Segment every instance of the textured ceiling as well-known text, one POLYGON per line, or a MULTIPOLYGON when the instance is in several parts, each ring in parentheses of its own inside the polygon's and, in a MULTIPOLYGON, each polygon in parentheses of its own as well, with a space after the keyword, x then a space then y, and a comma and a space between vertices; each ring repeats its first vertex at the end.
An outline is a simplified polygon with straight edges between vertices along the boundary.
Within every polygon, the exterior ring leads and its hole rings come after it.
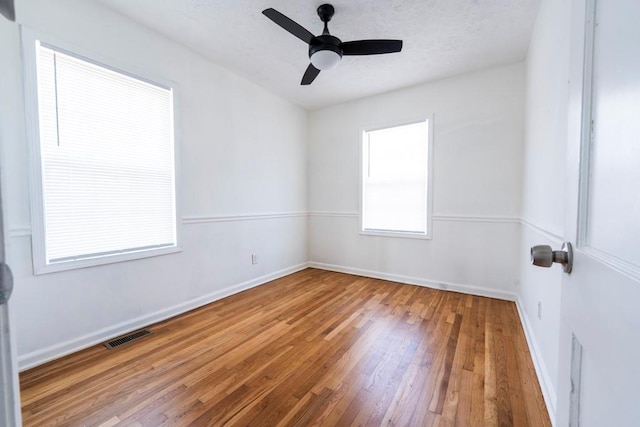
POLYGON ((324 1, 250 0, 97 0, 102 4, 198 52, 224 67, 307 109, 315 109, 332 104, 413 85, 440 78, 520 60, 525 57, 538 6, 539 0, 334 0, 335 14, 329 25, 330 32, 344 41, 377 38, 403 39, 403 52, 385 55, 345 57, 335 69, 321 73, 311 86, 300 86, 300 80, 309 62, 306 44, 293 36, 262 15, 262 9, 273 7, 315 34, 321 34, 322 24, 315 10, 324 1))

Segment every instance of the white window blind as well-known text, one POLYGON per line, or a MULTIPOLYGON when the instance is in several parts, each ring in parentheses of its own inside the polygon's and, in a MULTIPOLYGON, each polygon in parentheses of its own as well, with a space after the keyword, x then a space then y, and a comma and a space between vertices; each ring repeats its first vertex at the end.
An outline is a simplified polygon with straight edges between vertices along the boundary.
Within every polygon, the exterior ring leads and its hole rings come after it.
POLYGON ((36 50, 40 149, 45 250, 47 264, 176 246, 176 226, 173 97, 172 90, 74 56, 39 43, 36 50))
POLYGON ((418 123, 364 132, 363 137, 362 224, 363 231, 376 231, 427 234, 428 194, 428 121, 418 123))

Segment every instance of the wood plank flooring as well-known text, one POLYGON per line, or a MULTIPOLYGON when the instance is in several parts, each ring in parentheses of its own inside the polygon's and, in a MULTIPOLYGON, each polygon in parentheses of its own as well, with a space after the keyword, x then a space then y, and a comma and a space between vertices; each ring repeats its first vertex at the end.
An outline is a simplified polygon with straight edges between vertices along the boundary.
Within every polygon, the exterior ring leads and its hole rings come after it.
POLYGON ((251 290, 245 291, 151 327, 154 334, 112 351, 98 345, 20 374, 24 426, 68 425, 73 426, 220 426, 340 426, 363 425, 422 426, 549 426, 550 424, 514 303, 314 269, 308 269, 251 290))

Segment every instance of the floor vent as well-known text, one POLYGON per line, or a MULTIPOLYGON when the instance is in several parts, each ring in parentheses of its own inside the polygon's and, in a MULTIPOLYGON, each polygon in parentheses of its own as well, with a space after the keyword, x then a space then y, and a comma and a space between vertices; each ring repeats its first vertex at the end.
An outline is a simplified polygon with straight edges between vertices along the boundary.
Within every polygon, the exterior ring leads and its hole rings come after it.
POLYGON ((139 339, 153 333, 146 329, 142 330, 136 331, 131 333, 114 339, 105 343, 104 344, 106 348, 111 349, 115 348, 139 339))

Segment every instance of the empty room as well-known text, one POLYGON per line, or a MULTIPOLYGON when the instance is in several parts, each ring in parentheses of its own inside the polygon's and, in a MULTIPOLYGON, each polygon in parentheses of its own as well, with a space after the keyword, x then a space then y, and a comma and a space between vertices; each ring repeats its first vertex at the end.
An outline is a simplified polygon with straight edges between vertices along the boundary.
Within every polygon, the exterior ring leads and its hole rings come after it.
POLYGON ((339 0, 331 1, 233 0, 0 0, 0 426, 362 426, 635 426, 640 421, 640 245, 640 49, 640 2, 629 0, 339 0))

